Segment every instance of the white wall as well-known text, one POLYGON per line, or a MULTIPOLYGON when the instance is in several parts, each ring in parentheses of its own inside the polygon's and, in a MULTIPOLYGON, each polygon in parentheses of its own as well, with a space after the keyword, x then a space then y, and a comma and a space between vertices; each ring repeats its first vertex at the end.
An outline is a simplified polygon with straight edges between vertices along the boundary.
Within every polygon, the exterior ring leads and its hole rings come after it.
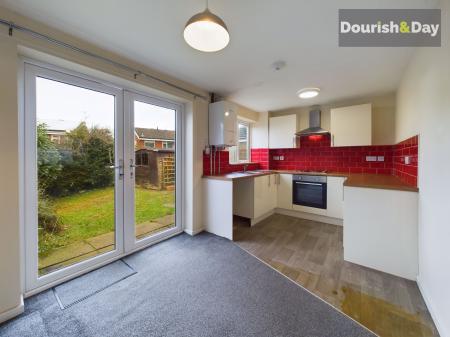
POLYGON ((397 96, 396 135, 397 141, 419 134, 419 190, 419 284, 429 309, 442 336, 450 336, 450 217, 449 213, 450 199, 450 46, 450 6, 448 1, 441 1, 442 15, 442 48, 419 48, 411 61, 403 78, 397 96))
POLYGON ((17 48, 15 43, 10 39, 0 35, 0 114, 1 118, 0 127, 0 150, 1 160, 0 189, 0 320, 4 314, 21 305, 20 259, 19 238, 19 172, 18 131, 17 80, 18 76, 17 69, 17 48))

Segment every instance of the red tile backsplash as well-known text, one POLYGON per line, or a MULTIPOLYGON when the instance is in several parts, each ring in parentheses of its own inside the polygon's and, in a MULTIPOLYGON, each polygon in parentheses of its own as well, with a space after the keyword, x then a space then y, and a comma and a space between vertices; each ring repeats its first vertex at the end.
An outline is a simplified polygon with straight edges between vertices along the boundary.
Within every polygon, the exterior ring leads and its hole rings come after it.
MULTIPOLYGON (((289 149, 278 149, 256 148, 251 149, 251 159, 252 163, 248 165, 248 170, 263 169, 329 171, 345 173, 364 173, 394 175, 398 177, 404 182, 410 185, 417 186, 418 147, 418 135, 395 145, 377 146, 331 147, 330 135, 321 135, 301 136, 300 147, 289 149), (384 161, 368 162, 365 156, 384 156, 384 161), (410 165, 405 165, 405 156, 410 156, 411 161, 410 165), (282 156, 284 160, 277 160, 273 158, 282 156)), ((220 174, 244 170, 244 164, 229 164, 229 156, 228 151, 218 151, 216 157, 216 174, 219 174, 219 155, 220 157, 220 174)), ((210 166, 209 155, 203 154, 203 170, 205 175, 210 175, 210 166)))
POLYGON ((331 147, 331 139, 329 134, 323 135, 302 136, 300 140, 300 147, 295 149, 272 149, 269 151, 270 155, 269 164, 270 168, 284 170, 296 170, 329 171, 345 173, 357 173, 392 174, 393 167, 392 146, 366 146, 344 147, 331 147), (384 162, 366 162, 366 156, 384 156, 384 162), (284 156, 284 160, 275 160, 274 157, 279 157, 284 156))
POLYGON ((417 186, 418 174, 418 151, 419 137, 415 136, 408 139, 397 144, 393 148, 393 157, 394 163, 393 170, 393 174, 406 183, 413 186, 417 186), (405 163, 405 157, 410 157, 410 163, 408 164, 405 163))
POLYGON ((252 148, 251 151, 251 161, 253 162, 257 162, 260 164, 260 168, 263 169, 269 169, 269 149, 267 148, 252 148))
MULTIPOLYGON (((229 159, 229 152, 225 150, 221 151, 217 151, 215 157, 215 162, 213 157, 212 167, 214 173, 214 166, 215 168, 215 174, 224 174, 244 170, 244 165, 247 165, 247 170, 257 170, 262 168, 259 162, 247 164, 230 164, 229 159)), ((203 175, 211 175, 211 168, 210 155, 206 155, 204 152, 203 159, 203 175)))

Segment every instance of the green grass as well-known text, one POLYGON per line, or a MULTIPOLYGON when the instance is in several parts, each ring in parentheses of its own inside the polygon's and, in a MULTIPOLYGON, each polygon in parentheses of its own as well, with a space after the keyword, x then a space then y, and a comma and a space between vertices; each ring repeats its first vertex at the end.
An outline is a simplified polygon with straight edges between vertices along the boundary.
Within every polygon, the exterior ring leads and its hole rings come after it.
MULTIPOLYGON (((107 188, 92 190, 70 196, 54 199, 53 201, 59 221, 62 223, 63 230, 56 234, 44 233, 40 230, 39 241, 39 248, 40 256, 47 256, 55 249, 61 247, 109 232, 114 231, 114 191, 112 187, 107 188)), ((137 187, 135 195, 136 203, 136 223, 138 224, 154 220, 163 216, 174 213, 174 191, 159 191, 149 190, 137 187)))

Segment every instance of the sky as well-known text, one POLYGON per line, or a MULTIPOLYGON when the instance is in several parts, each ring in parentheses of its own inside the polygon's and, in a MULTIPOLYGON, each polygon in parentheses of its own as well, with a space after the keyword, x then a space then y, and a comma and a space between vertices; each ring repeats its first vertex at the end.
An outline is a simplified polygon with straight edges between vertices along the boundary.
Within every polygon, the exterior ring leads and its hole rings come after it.
MULTIPOLYGON (((115 96, 59 82, 38 77, 36 80, 36 99, 37 121, 46 123, 49 127, 71 129, 79 125, 84 120, 89 128, 95 126, 114 130, 114 108, 115 96)), ((150 128, 156 128, 170 130, 175 130, 175 111, 141 102, 134 101, 135 115, 135 127, 150 128)))

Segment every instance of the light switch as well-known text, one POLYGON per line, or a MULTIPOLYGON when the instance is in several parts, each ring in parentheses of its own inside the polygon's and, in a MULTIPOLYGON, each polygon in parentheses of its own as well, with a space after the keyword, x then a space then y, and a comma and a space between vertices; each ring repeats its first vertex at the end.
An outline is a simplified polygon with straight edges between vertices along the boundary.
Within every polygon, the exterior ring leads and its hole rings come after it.
POLYGON ((384 162, 384 156, 378 156, 377 160, 380 162, 384 162))
POLYGON ((284 156, 280 156, 280 160, 284 160, 284 156))
POLYGON ((405 165, 407 165, 411 164, 411 157, 409 156, 405 156, 404 161, 405 159, 405 165))

